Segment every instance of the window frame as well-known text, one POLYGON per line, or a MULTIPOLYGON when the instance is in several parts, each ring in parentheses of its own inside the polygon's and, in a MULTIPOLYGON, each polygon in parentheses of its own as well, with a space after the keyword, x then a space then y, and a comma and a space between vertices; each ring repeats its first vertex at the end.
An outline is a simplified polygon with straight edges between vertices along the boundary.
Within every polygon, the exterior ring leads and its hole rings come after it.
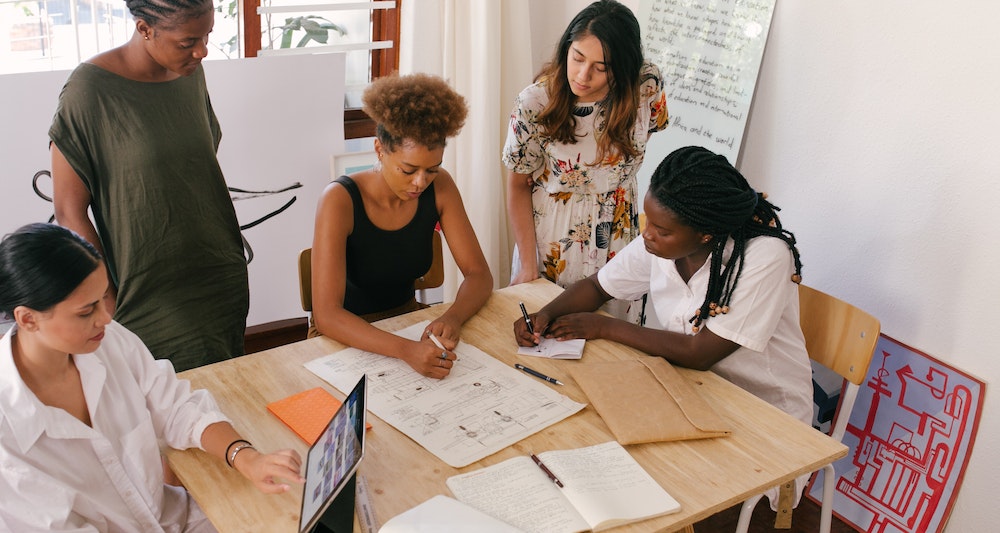
MULTIPOLYGON (((401 20, 400 13, 402 0, 395 0, 396 6, 390 9, 376 9, 372 11, 372 41, 392 41, 392 48, 371 50, 371 80, 391 74, 399 69, 399 47, 401 20)), ((247 36, 260 35, 262 30, 261 17, 257 12, 261 0, 240 0, 241 26, 243 34, 243 55, 248 58, 257 57, 260 50, 260 38, 252 39, 247 36)), ((344 134, 346 139, 371 137, 375 135, 375 122, 359 108, 346 108, 344 112, 344 134)))

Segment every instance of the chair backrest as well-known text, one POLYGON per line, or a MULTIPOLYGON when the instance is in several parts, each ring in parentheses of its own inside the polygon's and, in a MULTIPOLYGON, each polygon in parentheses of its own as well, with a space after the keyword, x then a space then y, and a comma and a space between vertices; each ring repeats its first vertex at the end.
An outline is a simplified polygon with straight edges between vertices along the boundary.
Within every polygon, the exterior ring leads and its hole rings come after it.
POLYGON ((433 252, 432 259, 432 263, 427 273, 415 280, 414 286, 415 290, 421 290, 434 288, 442 286, 444 281, 444 272, 443 249, 442 239, 440 231, 435 231, 432 240, 432 248, 433 252))
MULTIPOLYGON (((832 370, 848 381, 840 400, 834 424, 829 433, 834 440, 842 441, 862 382, 866 376, 880 332, 880 322, 873 316, 839 299, 807 286, 799 284, 800 326, 803 332, 809 358, 832 370)), ((832 498, 832 491, 823 501, 832 498)), ((825 475, 833 475, 832 470, 825 475)))
MULTIPOLYGON (((444 278, 443 249, 442 239, 439 231, 435 231, 433 235, 432 246, 433 253, 431 266, 427 273, 415 280, 414 285, 415 290, 421 290, 439 287, 443 284, 444 278)), ((311 248, 306 248, 299 253, 298 260, 300 299, 302 309, 307 312, 311 312, 312 308, 311 291, 311 248)))
POLYGON ((880 332, 880 321, 873 316, 839 299, 805 285, 799 285, 800 314, 800 326, 805 337, 808 354, 811 359, 829 368, 856 385, 860 385, 865 378, 880 332))
POLYGON ((311 293, 311 248, 307 248, 300 251, 298 258, 299 288, 300 290, 300 301, 302 309, 307 312, 311 312, 312 308, 311 293))

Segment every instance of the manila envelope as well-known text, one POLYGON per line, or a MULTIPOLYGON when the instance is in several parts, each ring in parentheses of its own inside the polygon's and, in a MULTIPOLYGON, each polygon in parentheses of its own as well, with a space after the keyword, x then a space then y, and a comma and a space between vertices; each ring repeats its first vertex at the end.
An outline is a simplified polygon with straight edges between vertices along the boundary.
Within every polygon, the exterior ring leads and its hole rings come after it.
POLYGON ((651 442, 685 440, 724 436, 731 434, 731 428, 701 396, 697 390, 664 359, 653 357, 645 357, 641 359, 617 362, 582 364, 571 369, 571 374, 619 442, 624 445, 651 442))

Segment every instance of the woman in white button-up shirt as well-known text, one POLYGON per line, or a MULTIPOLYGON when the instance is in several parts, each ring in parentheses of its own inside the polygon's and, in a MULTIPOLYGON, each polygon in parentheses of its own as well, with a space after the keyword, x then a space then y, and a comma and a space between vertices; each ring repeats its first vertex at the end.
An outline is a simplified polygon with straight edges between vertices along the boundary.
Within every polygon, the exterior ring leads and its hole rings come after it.
POLYGON ((104 300, 109 280, 101 257, 90 244, 64 227, 32 223, 5 237, 0 244, 0 310, 16 320, 0 345, 0 531, 48 531, 57 530, 117 532, 215 531, 186 490, 165 484, 157 439, 176 449, 197 447, 226 461, 264 492, 277 493, 289 490, 288 482, 301 483, 299 455, 291 449, 262 455, 241 439, 206 390, 191 391, 189 382, 177 378, 169 361, 156 361, 136 336, 111 319, 104 300))
MULTIPOLYGON (((712 371, 809 425, 813 414, 811 368, 799 324, 798 283, 801 279, 801 263, 793 234, 782 227, 774 206, 750 187, 745 178, 722 156, 694 146, 678 149, 666 157, 655 170, 643 206, 648 220, 641 239, 633 241, 594 275, 573 284, 531 318, 535 333, 530 333, 523 318, 514 323, 516 342, 525 347, 536 343, 542 334, 562 340, 578 338, 614 340, 685 367, 712 371), (643 326, 590 312, 612 298, 632 300, 647 295, 643 326)), ((796 479, 795 506, 809 475, 796 479)), ((767 493, 774 509, 777 493, 774 488, 767 493)))
POLYGON ((799 324, 797 283, 801 280, 801 264, 792 233, 782 228, 775 207, 751 187, 742 175, 722 156, 700 147, 686 147, 669 154, 655 170, 643 206, 648 219, 640 240, 633 241, 596 274, 573 285, 532 317, 536 335, 530 334, 522 318, 515 323, 515 336, 522 347, 536 343, 539 333, 559 338, 603 338, 617 341, 684 367, 713 371, 807 424, 812 420, 811 368, 799 324), (648 293, 644 327, 589 312, 611 298, 637 299, 648 293))

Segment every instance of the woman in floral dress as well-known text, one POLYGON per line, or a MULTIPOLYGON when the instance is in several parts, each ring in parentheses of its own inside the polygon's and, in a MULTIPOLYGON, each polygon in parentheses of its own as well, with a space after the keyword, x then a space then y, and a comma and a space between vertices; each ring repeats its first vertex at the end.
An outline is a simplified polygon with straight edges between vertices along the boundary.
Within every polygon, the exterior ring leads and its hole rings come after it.
MULTIPOLYGON (((642 162, 649 134, 665 128, 668 116, 659 68, 643 60, 639 25, 630 9, 613 0, 598 0, 579 13, 563 33, 553 57, 531 85, 524 89, 516 100, 503 153, 503 162, 509 168, 508 209, 516 244, 512 267, 511 284, 526 282, 543 276, 564 287, 593 274, 639 234, 636 174, 642 162)), ((628 306, 619 304, 612 312, 622 314, 628 306)))

